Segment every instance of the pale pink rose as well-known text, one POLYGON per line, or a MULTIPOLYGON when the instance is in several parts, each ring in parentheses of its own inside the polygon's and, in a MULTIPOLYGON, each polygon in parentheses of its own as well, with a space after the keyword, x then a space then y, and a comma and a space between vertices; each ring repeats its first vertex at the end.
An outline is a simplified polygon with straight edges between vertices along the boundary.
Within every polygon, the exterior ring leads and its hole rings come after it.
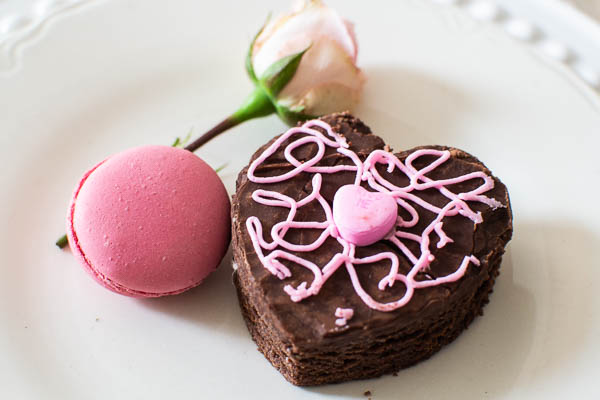
POLYGON ((252 56, 252 62, 255 73, 259 78, 269 66, 284 57, 301 51, 311 46, 303 56, 294 76, 277 97, 278 103, 288 107, 304 107, 303 113, 309 115, 320 115, 352 109, 359 99, 365 77, 356 65, 357 53, 357 46, 352 24, 340 17, 336 11, 326 6, 319 0, 300 1, 291 14, 282 15, 269 22, 255 41, 252 56))

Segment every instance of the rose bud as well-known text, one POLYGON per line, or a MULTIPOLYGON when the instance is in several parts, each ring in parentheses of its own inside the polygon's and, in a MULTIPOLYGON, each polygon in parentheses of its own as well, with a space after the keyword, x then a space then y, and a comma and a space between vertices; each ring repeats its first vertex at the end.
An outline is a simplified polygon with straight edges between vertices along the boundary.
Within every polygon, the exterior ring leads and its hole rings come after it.
POLYGON ((282 15, 265 24, 250 44, 246 59, 246 71, 256 87, 239 109, 215 127, 185 147, 192 152, 214 137, 226 130, 246 120, 277 113, 283 121, 291 125, 303 120, 314 118, 325 114, 352 109, 359 99, 364 80, 364 76, 356 65, 357 53, 357 46, 352 24, 340 17, 336 11, 326 6, 319 0, 307 0, 299 2, 291 14, 282 15))
POLYGON ((293 77, 276 98, 279 105, 314 116, 350 109, 358 102, 364 79, 360 69, 356 67, 357 47, 352 24, 340 17, 336 11, 326 6, 319 0, 299 2, 299 7, 290 15, 282 15, 268 23, 256 39, 252 51, 252 62, 255 74, 260 77, 271 64, 282 58, 302 51, 307 48, 293 77))

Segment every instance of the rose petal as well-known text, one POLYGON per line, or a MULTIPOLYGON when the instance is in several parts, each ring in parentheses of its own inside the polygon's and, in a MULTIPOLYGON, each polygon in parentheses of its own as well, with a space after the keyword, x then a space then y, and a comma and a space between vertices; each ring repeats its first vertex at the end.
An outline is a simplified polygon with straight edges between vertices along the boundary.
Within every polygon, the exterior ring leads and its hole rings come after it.
POLYGON ((274 62, 286 56, 303 50, 310 45, 314 45, 324 38, 335 41, 354 62, 357 52, 354 39, 344 20, 333 10, 325 6, 319 1, 312 1, 307 3, 301 11, 290 15, 277 18, 266 26, 262 34, 257 38, 253 51, 253 66, 258 77, 274 62))
POLYGON ((354 64, 351 59, 339 45, 336 41, 328 40, 321 40, 305 54, 293 78, 285 87, 278 98, 284 105, 301 105, 306 107, 304 113, 311 115, 321 115, 338 111, 351 110, 358 101, 364 81, 364 77, 362 73, 354 64))

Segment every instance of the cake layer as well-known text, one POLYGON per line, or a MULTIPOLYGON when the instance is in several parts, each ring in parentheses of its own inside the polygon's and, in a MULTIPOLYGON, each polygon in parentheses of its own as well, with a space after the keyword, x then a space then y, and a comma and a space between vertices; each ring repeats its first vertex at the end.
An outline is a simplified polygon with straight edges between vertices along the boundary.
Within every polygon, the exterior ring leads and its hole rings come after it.
POLYGON ((346 345, 344 350, 332 351, 325 349, 319 354, 308 355, 289 352, 289 347, 276 340, 277 336, 253 306, 250 297, 239 282, 239 275, 234 273, 234 283, 236 287, 241 310, 248 329, 259 350, 276 369, 290 382, 299 386, 311 386, 372 378, 394 373, 428 358, 457 337, 473 320, 478 315, 483 315, 483 307, 489 300, 501 262, 501 253, 490 267, 491 277, 484 282, 469 302, 459 304, 437 320, 432 320, 426 327, 424 322, 418 330, 409 333, 401 332, 392 335, 360 340, 346 345))

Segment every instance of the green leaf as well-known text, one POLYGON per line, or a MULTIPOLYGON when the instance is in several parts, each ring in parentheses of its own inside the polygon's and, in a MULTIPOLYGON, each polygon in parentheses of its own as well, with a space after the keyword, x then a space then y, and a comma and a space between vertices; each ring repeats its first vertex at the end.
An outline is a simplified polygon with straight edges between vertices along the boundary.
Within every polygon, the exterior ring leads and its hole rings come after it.
POLYGON ((68 245, 68 241, 67 236, 66 234, 62 236, 55 242, 56 246, 57 246, 62 249, 68 245))
POLYGON ((258 32, 254 37, 250 45, 246 56, 245 65, 246 70, 251 80, 256 83, 258 79, 255 74, 252 62, 253 48, 255 43, 257 39, 264 30, 266 26, 269 22, 272 15, 269 13, 265 22, 258 32))
POLYGON ((293 77, 297 69, 304 54, 309 50, 310 46, 307 47, 307 48, 299 52, 282 58, 270 65, 261 77, 259 83, 265 90, 274 102, 277 96, 281 91, 293 77))
POLYGON ((222 165, 215 169, 215 172, 218 174, 219 173, 228 166, 229 162, 227 162, 223 164, 222 165))

